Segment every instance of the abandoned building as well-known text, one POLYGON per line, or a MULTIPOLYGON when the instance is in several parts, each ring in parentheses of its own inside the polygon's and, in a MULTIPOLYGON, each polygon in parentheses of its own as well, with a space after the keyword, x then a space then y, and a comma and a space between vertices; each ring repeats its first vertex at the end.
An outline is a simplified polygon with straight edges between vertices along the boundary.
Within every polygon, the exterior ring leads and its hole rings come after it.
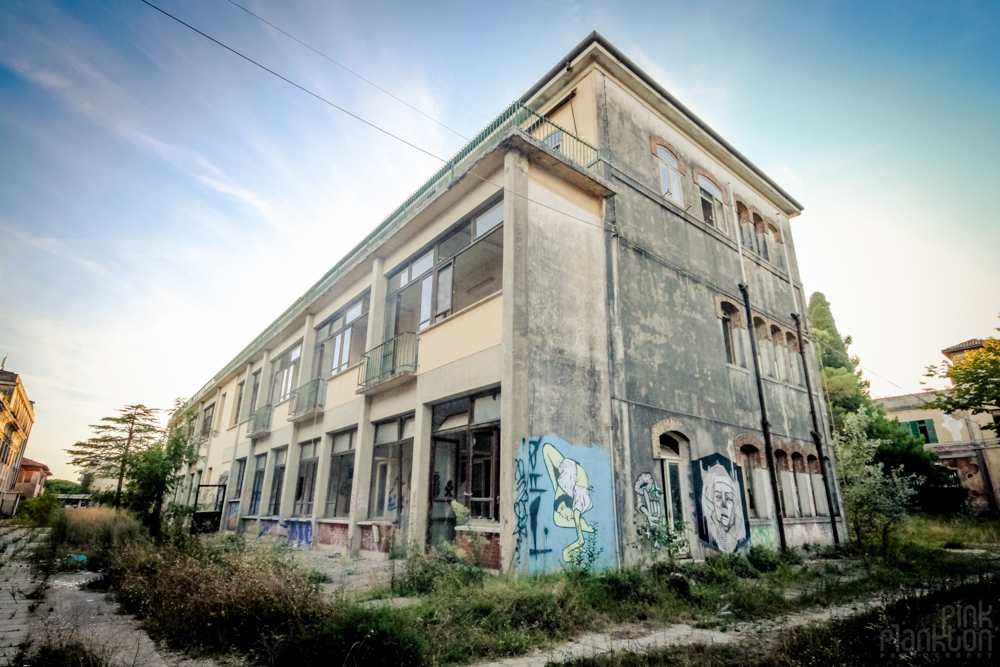
MULTIPOLYGON (((968 492, 968 503, 972 510, 979 513, 991 512, 996 513, 1000 507, 1000 436, 996 430, 983 430, 985 425, 1000 421, 1000 412, 972 414, 966 411, 947 413, 939 409, 929 409, 924 405, 935 396, 926 392, 875 399, 885 409, 888 417, 897 419, 917 437, 924 438, 924 448, 937 454, 942 464, 955 470, 962 485, 968 492)), ((942 350, 942 354, 953 362, 968 352, 983 347, 983 339, 973 339, 942 350)))
MULTIPOLYGON (((801 213, 801 205, 600 35, 594 32, 471 141, 191 398, 202 459, 186 474, 176 499, 195 505, 208 530, 278 535, 299 544, 381 559, 394 551, 453 543, 466 549, 475 533, 490 568, 537 573, 583 560, 604 568, 663 553, 679 535, 684 556, 831 541, 843 530, 833 465, 817 448, 805 372, 818 377, 813 345, 799 336, 792 316, 804 303, 788 219, 801 213), (764 437, 756 365, 769 418, 770 448, 764 437), (739 284, 746 283, 753 308, 748 317, 739 284)), ((830 443, 822 402, 813 385, 820 443, 830 443)))
POLYGON ((7 516, 13 515, 22 497, 15 487, 18 481, 19 471, 34 420, 33 402, 29 400, 21 378, 18 374, 5 369, 6 357, 0 365, 0 515, 7 516))

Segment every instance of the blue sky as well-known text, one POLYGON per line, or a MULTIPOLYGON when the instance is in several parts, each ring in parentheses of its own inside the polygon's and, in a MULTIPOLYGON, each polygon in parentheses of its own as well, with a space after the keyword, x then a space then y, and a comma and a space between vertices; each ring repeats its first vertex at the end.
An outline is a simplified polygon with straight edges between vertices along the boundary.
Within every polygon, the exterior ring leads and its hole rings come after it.
MULTIPOLYGON (((22 374, 37 414, 27 456, 48 463, 60 477, 74 478, 61 449, 89 435, 88 426, 128 402, 168 407, 173 398, 192 394, 438 167, 438 162, 370 128, 273 77, 135 0, 88 2, 5 1, 0 4, 0 306, 0 355, 9 355, 8 368, 22 374)), ((535 82, 591 30, 597 29, 803 203, 807 211, 791 224, 806 290, 826 293, 842 332, 852 334, 862 363, 889 381, 870 376, 878 396, 918 391, 923 369, 948 345, 992 333, 1000 307, 1000 210, 992 199, 1000 174, 1000 8, 997 2, 740 2, 356 3, 244 0, 256 13, 468 137, 535 82)), ((159 6, 311 90, 445 159, 464 141, 222 0, 161 0, 159 6)))

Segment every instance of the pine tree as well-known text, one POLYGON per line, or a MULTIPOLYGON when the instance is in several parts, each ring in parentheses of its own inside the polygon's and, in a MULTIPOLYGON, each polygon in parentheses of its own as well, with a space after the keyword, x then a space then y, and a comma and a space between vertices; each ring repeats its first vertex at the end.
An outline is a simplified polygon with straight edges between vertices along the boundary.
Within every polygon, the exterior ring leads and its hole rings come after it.
POLYGON ((100 424, 90 426, 95 435, 89 439, 78 442, 66 451, 71 455, 70 464, 86 470, 93 470, 97 475, 108 477, 117 475, 118 481, 114 504, 116 508, 120 507, 123 483, 130 455, 148 448, 158 440, 162 432, 156 416, 159 410, 139 404, 126 406, 118 410, 119 416, 101 418, 100 424))

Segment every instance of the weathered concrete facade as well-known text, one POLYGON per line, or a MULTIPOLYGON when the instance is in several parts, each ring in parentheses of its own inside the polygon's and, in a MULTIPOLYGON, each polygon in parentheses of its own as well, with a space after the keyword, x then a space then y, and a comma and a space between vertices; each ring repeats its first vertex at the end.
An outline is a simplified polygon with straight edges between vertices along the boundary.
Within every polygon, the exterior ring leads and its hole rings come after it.
POLYGON ((33 404, 28 398, 19 374, 0 368, 0 495, 0 514, 11 515, 16 509, 20 496, 15 489, 19 471, 34 420, 33 404))
POLYGON ((673 534, 686 536, 690 556, 778 544, 776 516, 783 506, 786 543, 831 542, 831 521, 812 429, 799 346, 805 344, 808 371, 817 377, 813 345, 799 340, 790 314, 803 304, 788 219, 801 212, 798 204, 595 32, 499 118, 191 399, 202 407, 203 458, 178 496, 194 502, 196 484, 222 483, 227 501, 220 529, 279 534, 297 542, 380 558, 398 545, 470 544, 469 531, 485 534, 485 557, 496 569, 540 572, 582 560, 609 567, 657 555, 673 534), (773 436, 779 503, 775 502, 763 439, 748 326, 754 326, 773 436), (743 309, 741 255, 752 301, 752 318, 743 309), (460 526, 453 500, 469 515, 460 526))

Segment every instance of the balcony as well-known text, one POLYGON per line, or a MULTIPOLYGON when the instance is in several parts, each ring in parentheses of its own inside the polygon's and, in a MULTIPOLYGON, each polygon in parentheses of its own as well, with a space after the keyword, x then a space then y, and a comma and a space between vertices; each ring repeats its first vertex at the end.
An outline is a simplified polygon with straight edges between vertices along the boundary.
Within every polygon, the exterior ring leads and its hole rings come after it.
POLYGON ((327 379, 317 378, 296 389, 292 394, 287 421, 294 422, 302 421, 320 415, 324 407, 327 385, 327 379))
POLYGON ((251 439, 267 434, 271 428, 271 422, 273 410, 272 406, 266 405, 252 412, 249 419, 247 434, 251 439))
POLYGON ((358 394, 369 393, 376 388, 380 390, 399 383, 416 373, 417 365, 417 334, 413 332, 406 332, 366 352, 361 358, 358 394))

